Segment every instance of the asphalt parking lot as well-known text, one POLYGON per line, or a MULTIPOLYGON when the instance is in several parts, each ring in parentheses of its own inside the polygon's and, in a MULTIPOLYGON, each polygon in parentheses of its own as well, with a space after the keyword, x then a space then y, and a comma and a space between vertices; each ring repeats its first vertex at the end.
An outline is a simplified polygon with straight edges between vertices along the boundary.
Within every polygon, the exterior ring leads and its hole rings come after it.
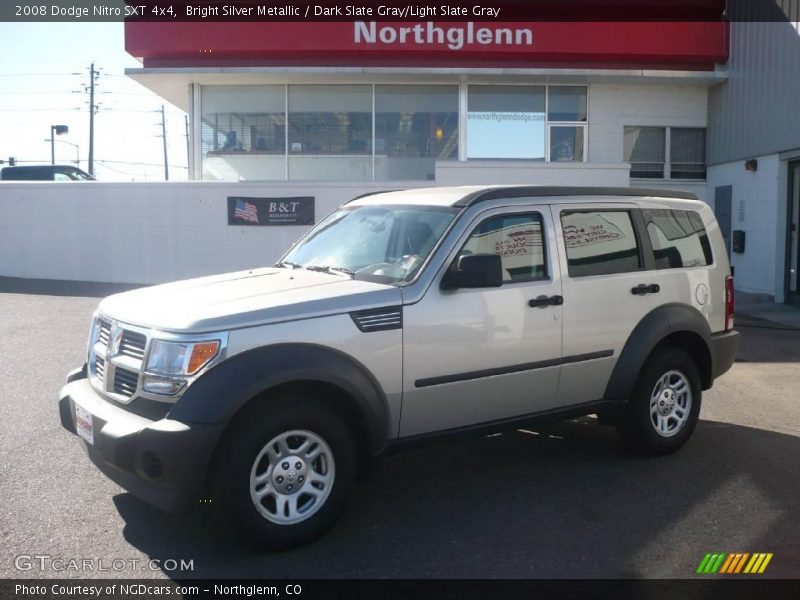
POLYGON ((763 577, 800 577, 800 332, 755 319, 739 319, 744 338, 739 363, 705 396, 700 425, 691 441, 676 455, 653 460, 627 455, 612 430, 588 418, 535 430, 464 441, 388 457, 372 482, 361 484, 341 522, 326 537, 307 547, 280 554, 251 554, 210 519, 212 507, 202 506, 190 514, 170 516, 148 507, 108 480, 91 465, 78 439, 61 429, 56 406, 57 393, 68 371, 82 363, 91 314, 109 286, 61 285, 0 279, 0 489, 0 577, 189 577, 342 578, 365 577, 454 578, 691 577, 706 552, 774 552, 774 557, 763 577), (19 555, 137 561, 139 566, 115 572, 60 572, 50 569, 17 570, 19 555), (192 559, 194 571, 139 570, 147 560, 192 559))

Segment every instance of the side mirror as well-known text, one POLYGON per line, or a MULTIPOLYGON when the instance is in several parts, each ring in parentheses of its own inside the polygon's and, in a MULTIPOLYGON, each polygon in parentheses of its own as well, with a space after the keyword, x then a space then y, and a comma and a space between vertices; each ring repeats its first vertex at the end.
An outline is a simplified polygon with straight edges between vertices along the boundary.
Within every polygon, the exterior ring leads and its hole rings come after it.
POLYGON ((501 257, 495 254, 473 254, 460 257, 457 269, 448 271, 441 282, 441 289, 500 287, 502 285, 503 273, 501 257))

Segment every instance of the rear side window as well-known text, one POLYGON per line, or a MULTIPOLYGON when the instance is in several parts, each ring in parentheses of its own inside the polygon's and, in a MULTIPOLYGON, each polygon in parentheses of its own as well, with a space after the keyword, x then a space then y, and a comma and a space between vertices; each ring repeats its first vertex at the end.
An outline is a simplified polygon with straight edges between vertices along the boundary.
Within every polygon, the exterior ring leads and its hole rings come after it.
POLYGON ((562 212, 561 219, 568 264, 569 277, 578 277, 631 272, 642 269, 639 248, 630 213, 626 211, 582 211, 580 212, 562 212))
POLYGON ((697 212, 690 211, 659 209, 642 210, 648 234, 652 245, 657 269, 663 269, 702 266, 710 265, 713 261, 707 233, 700 216, 697 212))
POLYGON ((459 256, 474 254, 495 254, 500 255, 503 269, 503 282, 531 281, 548 278, 544 245, 542 238, 543 229, 541 215, 537 213, 503 215, 492 217, 478 225, 460 252, 459 256))

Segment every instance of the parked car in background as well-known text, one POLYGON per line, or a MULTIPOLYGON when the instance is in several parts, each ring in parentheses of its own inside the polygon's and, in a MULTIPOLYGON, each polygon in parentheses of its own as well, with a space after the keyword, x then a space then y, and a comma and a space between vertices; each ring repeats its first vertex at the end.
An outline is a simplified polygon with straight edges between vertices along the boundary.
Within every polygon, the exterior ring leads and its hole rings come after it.
POLYGON ((63 427, 84 439, 91 460, 112 479, 144 500, 165 510, 179 510, 211 496, 244 538, 269 549, 287 548, 312 540, 334 523, 359 472, 367 468, 373 455, 440 437, 529 426, 537 421, 597 414, 602 424, 614 425, 631 451, 651 457, 680 450, 696 429, 703 391, 732 366, 740 338, 733 328, 733 282, 723 239, 711 208, 689 193, 621 188, 497 187, 432 188, 367 195, 342 205, 292 246, 275 266, 139 289, 103 299, 93 320, 84 365, 70 374, 59 401, 63 427))
POLYGON ((95 180, 95 177, 79 168, 68 165, 28 165, 22 166, 5 167, 0 171, 0 180, 23 181, 90 181, 95 180))

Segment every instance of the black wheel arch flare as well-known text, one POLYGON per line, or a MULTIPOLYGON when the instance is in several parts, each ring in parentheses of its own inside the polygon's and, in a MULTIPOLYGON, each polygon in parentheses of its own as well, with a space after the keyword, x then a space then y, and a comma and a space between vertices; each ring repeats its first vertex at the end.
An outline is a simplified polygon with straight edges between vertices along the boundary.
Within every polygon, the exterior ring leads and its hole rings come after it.
POLYGON ((390 412, 385 393, 379 383, 366 367, 354 358, 340 351, 321 345, 302 343, 281 343, 253 349, 234 355, 208 371, 193 383, 170 411, 169 418, 192 424, 225 424, 254 399, 261 397, 271 389, 290 384, 322 384, 338 388, 354 405, 365 425, 367 436, 367 450, 373 454, 380 452, 386 444, 390 429, 390 412))
POLYGON ((713 381, 713 360, 710 328, 706 319, 696 308, 682 304, 670 303, 656 308, 643 317, 630 334, 621 352, 605 390, 604 399, 611 400, 627 400, 630 396, 639 374, 645 362, 653 350, 659 345, 670 340, 690 353, 696 361, 704 390, 710 388, 713 381))

